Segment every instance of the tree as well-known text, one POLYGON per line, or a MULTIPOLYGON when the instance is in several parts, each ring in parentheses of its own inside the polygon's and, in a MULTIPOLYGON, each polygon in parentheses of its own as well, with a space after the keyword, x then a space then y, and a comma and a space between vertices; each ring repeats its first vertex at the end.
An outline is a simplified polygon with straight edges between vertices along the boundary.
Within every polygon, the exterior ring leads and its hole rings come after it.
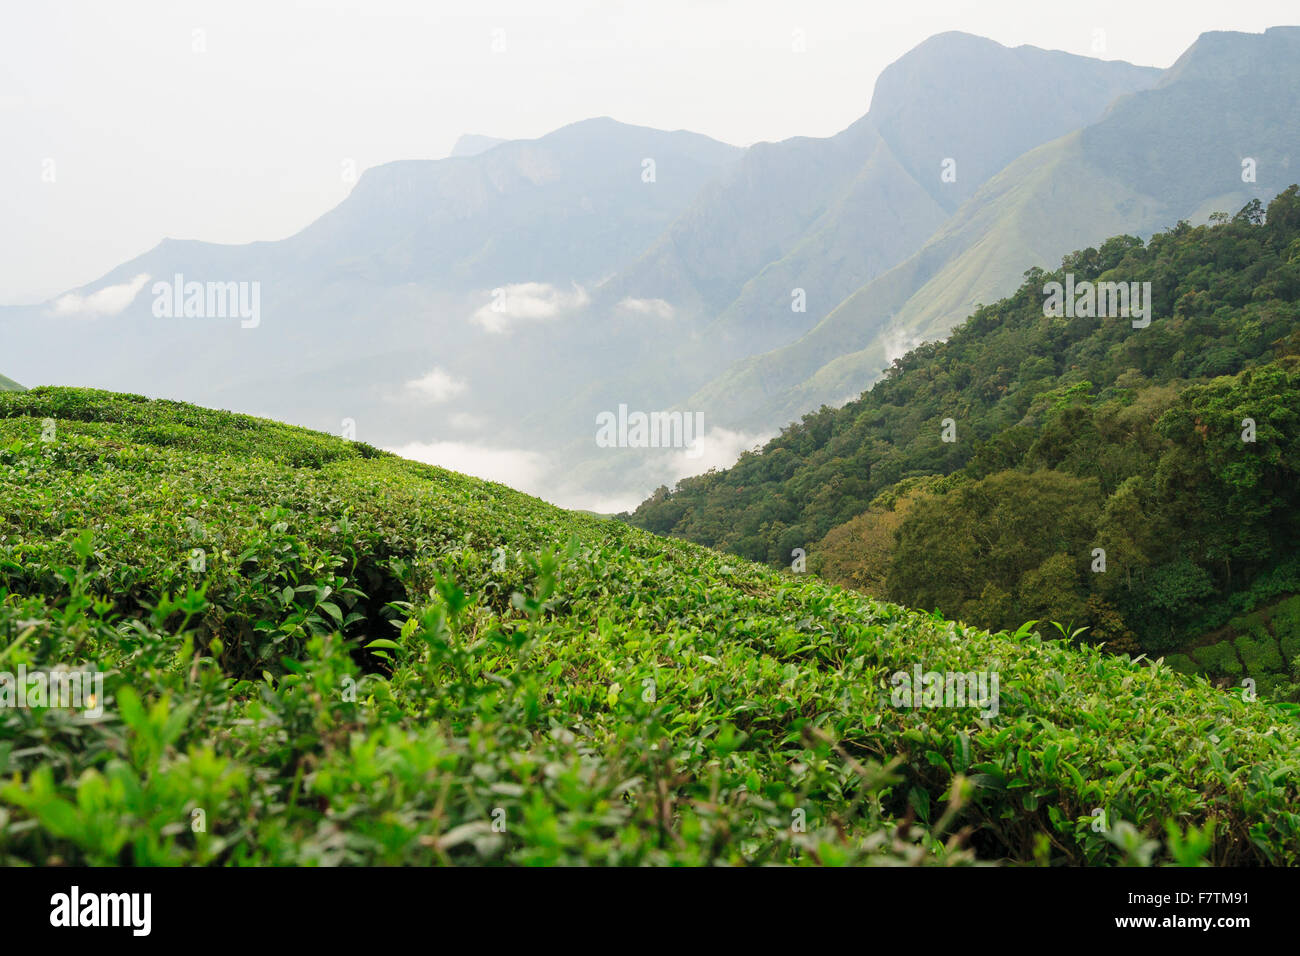
POLYGON ((947 494, 920 500, 902 522, 887 581, 888 597, 912 606, 961 614, 972 623, 1009 629, 1034 616, 1079 617, 1085 593, 1076 577, 1090 553, 1094 525, 1100 509, 1100 492, 1096 481, 1045 470, 1032 473, 1008 471, 959 485, 947 494), (1043 601, 1021 586, 1031 571, 1039 574, 1034 580, 1051 591, 1043 601), (1066 565, 1076 568, 1074 586, 1067 585, 1066 565), (1064 557, 1043 568, 1044 562, 1056 555, 1064 557), (989 596, 998 595, 996 606, 989 596))

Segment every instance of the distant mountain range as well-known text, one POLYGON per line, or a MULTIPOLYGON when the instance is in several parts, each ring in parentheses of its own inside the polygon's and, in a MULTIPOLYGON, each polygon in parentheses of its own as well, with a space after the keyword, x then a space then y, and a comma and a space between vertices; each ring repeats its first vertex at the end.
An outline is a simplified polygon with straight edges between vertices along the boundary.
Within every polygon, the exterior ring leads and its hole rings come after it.
POLYGON ((662 132, 594 118, 527 142, 466 135, 445 160, 395 162, 366 171, 346 201, 288 240, 237 246, 170 240, 98 280, 39 307, 0 309, 6 366, 26 382, 93 385, 234 408, 333 431, 514 484, 562 503, 609 511, 630 506, 656 485, 733 457, 807 410, 856 396, 913 343, 943 335, 978 303, 1012 292, 1027 264, 1053 266, 1063 253, 1124 231, 1144 235, 1177 218, 1199 219, 1274 195, 1296 176, 1300 128, 1300 28, 1275 28, 1264 34, 1206 34, 1167 72, 954 34, 932 37, 881 73, 867 114, 835 137, 758 144, 743 150, 688 132, 662 132), (595 443, 596 417, 620 407, 702 413, 708 433, 699 449, 605 448, 595 443), (168 318, 154 312, 188 299, 166 285, 176 278, 244 293, 247 316, 168 318))
POLYGON ((23 387, 18 383, 0 374, 0 391, 24 391, 23 387))
POLYGON ((1235 212, 1253 198, 1266 202, 1300 176, 1300 27, 1272 28, 1264 34, 1214 33, 1203 35, 1150 89, 1119 98, 1099 120, 1016 159, 984 185, 908 260, 844 298, 822 322, 792 345, 736 365, 688 402, 713 409, 715 420, 744 425, 789 420, 809 409, 855 396, 907 347, 941 337, 982 303, 991 303, 1014 290, 1029 263, 1052 269, 1064 254, 1122 232, 1145 237, 1181 218, 1203 223, 1213 211, 1235 212))

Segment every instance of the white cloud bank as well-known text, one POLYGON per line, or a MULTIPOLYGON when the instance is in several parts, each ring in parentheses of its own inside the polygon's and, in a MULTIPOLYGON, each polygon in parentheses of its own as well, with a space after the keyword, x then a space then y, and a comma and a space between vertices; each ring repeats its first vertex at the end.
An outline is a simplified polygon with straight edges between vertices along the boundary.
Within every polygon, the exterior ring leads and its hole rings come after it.
POLYGON ((478 309, 471 318, 489 333, 502 334, 521 322, 552 320, 585 307, 591 301, 588 293, 580 286, 573 284, 572 291, 566 292, 547 283, 528 282, 511 284, 492 290, 490 303, 478 309))
POLYGON ((434 367, 430 372, 423 376, 405 383, 404 389, 408 396, 418 398, 428 402, 437 403, 444 402, 464 392, 467 386, 463 380, 458 380, 438 367, 434 367))
MULTIPOLYGON (((651 450, 639 449, 633 452, 640 456, 638 463, 616 481, 622 490, 572 486, 565 475, 558 475, 551 487, 530 492, 562 507, 587 510, 608 514, 633 511, 660 485, 674 486, 679 479, 704 473, 711 468, 725 469, 735 464, 740 454, 765 443, 777 432, 751 433, 715 427, 704 434, 692 448, 651 450)), ((610 449, 611 454, 619 454, 624 449, 610 449)))
POLYGON ((714 427, 701 438, 694 449, 625 450, 640 457, 629 470, 606 482, 574 476, 564 464, 545 454, 524 449, 496 448, 455 441, 415 442, 387 448, 399 456, 500 483, 535 496, 561 507, 610 514, 634 510, 659 484, 672 486, 682 477, 700 474, 709 469, 732 467, 741 453, 764 443, 776 433, 749 433, 714 427))
POLYGON ((546 470, 545 457, 538 453, 519 449, 492 448, 460 442, 440 441, 424 443, 415 442, 387 449, 399 456, 491 481, 495 481, 532 494, 537 494, 546 470))
POLYGON ((674 475, 673 482, 678 478, 699 475, 711 468, 725 469, 733 466, 742 453, 764 443, 774 436, 776 432, 760 433, 750 433, 715 427, 707 431, 704 436, 697 440, 693 449, 679 451, 673 456, 669 470, 674 475))
POLYGON ((54 315, 88 318, 117 315, 123 311, 134 299, 151 277, 147 274, 139 274, 128 283, 106 287, 86 296, 75 293, 69 293, 62 296, 53 303, 53 310, 54 315))

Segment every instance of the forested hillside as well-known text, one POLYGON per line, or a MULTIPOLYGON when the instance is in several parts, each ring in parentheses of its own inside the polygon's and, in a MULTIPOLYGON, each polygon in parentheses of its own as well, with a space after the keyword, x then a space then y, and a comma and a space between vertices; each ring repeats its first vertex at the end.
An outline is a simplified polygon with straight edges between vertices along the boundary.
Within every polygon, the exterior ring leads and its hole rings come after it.
POLYGON ((1196 229, 1183 222, 1145 242, 1124 235, 1067 256, 1054 273, 1031 269, 1015 295, 977 311, 946 342, 923 345, 895 362, 881 382, 845 407, 813 412, 728 470, 691 478, 659 491, 628 517, 637 526, 730 550, 752 559, 789 567, 799 548, 826 577, 884 597, 999 629, 1044 618, 1087 629, 1083 637, 1119 650, 1159 652, 1180 646, 1288 593, 1300 591, 1300 482, 1300 198, 1294 185, 1263 208, 1257 202, 1196 229), (1046 317, 1044 285, 1072 280, 1151 283, 1151 324, 1137 329, 1128 318, 1046 317))
POLYGON ((10 696, 14 672, 102 674, 101 693, 77 705, 0 707, 0 864, 646 864, 1291 863, 1300 861, 1293 708, 1240 698, 1162 667, 1042 640, 1028 628, 992 635, 607 521, 564 511, 513 491, 298 428, 133 395, 41 388, 0 396, 0 667, 10 696), (899 679, 918 671, 991 680, 976 705, 949 696, 898 698, 899 679))

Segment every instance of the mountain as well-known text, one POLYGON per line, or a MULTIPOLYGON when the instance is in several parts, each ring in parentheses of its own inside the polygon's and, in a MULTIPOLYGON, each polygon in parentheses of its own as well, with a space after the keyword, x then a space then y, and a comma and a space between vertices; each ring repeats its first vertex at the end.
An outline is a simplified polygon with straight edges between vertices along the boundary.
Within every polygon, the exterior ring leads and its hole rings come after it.
MULTIPOLYGON (((1013 295, 976 311, 945 342, 924 344, 896 360, 882 381, 840 409, 821 408, 727 470, 682 480, 672 492, 663 487, 628 518, 637 525, 785 567, 801 558, 838 583, 866 588, 873 594, 995 629, 1033 618, 1088 628, 1089 640, 1153 655, 1192 643, 1300 589, 1300 241, 1300 188, 1293 184, 1264 207, 1253 200, 1234 216, 1199 228, 1181 222, 1148 241, 1124 235, 1068 255, 1052 274, 1032 268, 1013 295), (1134 282, 1145 297, 1140 317, 1106 314, 1051 315, 1045 307, 1046 284, 1134 282)), ((1271 665, 1247 674, 1273 691, 1300 701, 1299 632, 1276 636, 1271 665)))
POLYGON ((0 629, 30 672, 63 672, 89 693, 65 708, 1 707, 0 865, 155 865, 998 865, 1296 865, 1298 728, 1283 705, 1224 692, 1164 667, 1041 638, 1031 627, 993 634, 546 504, 516 491, 275 422, 131 395, 45 387, 0 395, 0 629), (1098 794, 1112 795, 1110 827, 1089 826, 1098 794), (54 442, 40 440, 46 418, 57 422, 54 442))
POLYGON ((818 325, 790 346, 739 362, 683 404, 709 408, 718 422, 737 428, 787 421, 822 403, 840 403, 877 379, 885 366, 913 344, 943 336, 978 305, 1012 293, 1027 265, 1051 265, 1066 253, 1122 232, 1147 237, 1167 223, 1183 219, 1204 222, 1213 211, 1234 212, 1252 199, 1266 201, 1300 175, 1300 27, 1276 27, 1262 34, 1208 33, 1199 38, 1154 87, 1120 97, 1099 120, 1019 157, 978 189, 916 254, 845 298, 818 325), (1246 160, 1254 181, 1243 182, 1246 160))
POLYGON ((493 137, 473 134, 464 134, 456 141, 449 157, 465 157, 478 155, 508 140, 493 137))
POLYGON ((432 161, 395 162, 366 171, 344 203, 284 243, 284 253, 319 271, 344 268, 387 286, 405 282, 431 283, 457 290, 478 290, 507 282, 592 282, 630 262, 741 150, 693 133, 667 133, 600 118, 573 124, 534 141, 516 140, 472 157, 432 161), (642 182, 642 161, 651 155, 664 170, 652 185, 642 182))
POLYGON ((23 378, 118 388, 254 411, 326 430, 350 429, 373 443, 452 463, 495 462, 493 475, 595 510, 617 510, 686 469, 722 463, 782 418, 769 414, 736 415, 733 401, 699 391, 737 362, 814 334, 846 296, 900 267, 1001 164, 1100 115, 1115 97, 1151 86, 1159 71, 951 34, 934 37, 881 73, 868 114, 834 137, 757 144, 744 152, 695 134, 634 128, 604 118, 576 123, 534 141, 512 141, 446 160, 395 162, 366 171, 345 201, 289 240, 234 246, 172 240, 40 309, 0 310, 0 330, 13 345, 23 378), (646 410, 686 407, 706 414, 710 453, 691 461, 676 451, 599 448, 593 440, 595 420, 623 406, 646 410), (257 320, 158 319, 154 289, 178 275, 189 281, 258 284, 257 320), (75 356, 47 344, 77 340, 75 356))
POLYGON ((24 391, 23 386, 12 380, 0 374, 0 391, 24 391))
POLYGON ((672 479, 687 470, 725 463, 784 418, 734 415, 728 397, 697 391, 737 359, 791 342, 865 282, 889 270, 922 244, 983 178, 1024 151, 1101 115, 1116 96, 1154 84, 1160 71, 1024 47, 1010 49, 980 37, 951 32, 930 39, 881 73, 868 114, 834 137, 758 144, 706 190, 634 265, 594 290, 591 310, 616 318, 602 325, 602 338, 581 346, 599 362, 570 362, 550 343, 528 342, 529 349, 547 349, 550 377, 540 391, 558 396, 530 413, 529 426, 560 443, 556 456, 565 463, 555 481, 591 496, 672 479), (597 415, 625 404, 632 408, 701 411, 712 429, 707 453, 695 461, 653 450, 621 449, 616 453, 593 446, 591 424, 597 415), (619 303, 654 302, 658 311, 634 329, 619 320, 619 303), (944 159, 960 156, 955 182, 943 182, 944 159), (927 155, 926 149, 941 142, 944 149, 927 155))
POLYGON ((954 32, 933 36, 880 73, 867 115, 828 140, 800 138, 752 147, 722 183, 706 191, 637 264, 610 284, 621 295, 658 295, 682 310, 703 309, 717 323, 707 331, 710 347, 731 354, 791 341, 861 285, 898 263, 919 247, 977 187, 1022 153, 1098 118, 1116 97, 1154 84, 1161 71, 1023 46, 1011 49, 985 38, 954 32), (792 289, 805 290, 807 311, 791 312, 792 289), (954 160, 954 179, 946 181, 944 162, 954 160))
MULTIPOLYGON (((476 156, 392 163, 365 171, 347 200, 296 235, 282 241, 230 246, 170 239, 105 276, 40 308, 0 309, 0 326, 24 378, 124 388, 277 414, 335 431, 344 417, 361 422, 369 438, 389 443, 421 437, 417 423, 429 420, 428 389, 405 389, 441 368, 463 382, 457 355, 484 352, 510 339, 500 330, 573 312, 587 300, 586 288, 630 263, 742 151, 700 135, 632 127, 604 118, 577 123, 535 140, 507 142, 476 156), (256 283, 259 315, 244 328, 239 318, 158 318, 153 288, 179 274, 187 282, 238 283, 250 302, 256 283), (654 184, 642 181, 643 157, 654 156, 660 173, 654 184), (76 340, 78 349, 62 350, 48 343, 76 340)), ((490 399, 496 375, 488 368, 479 387, 490 399)))

